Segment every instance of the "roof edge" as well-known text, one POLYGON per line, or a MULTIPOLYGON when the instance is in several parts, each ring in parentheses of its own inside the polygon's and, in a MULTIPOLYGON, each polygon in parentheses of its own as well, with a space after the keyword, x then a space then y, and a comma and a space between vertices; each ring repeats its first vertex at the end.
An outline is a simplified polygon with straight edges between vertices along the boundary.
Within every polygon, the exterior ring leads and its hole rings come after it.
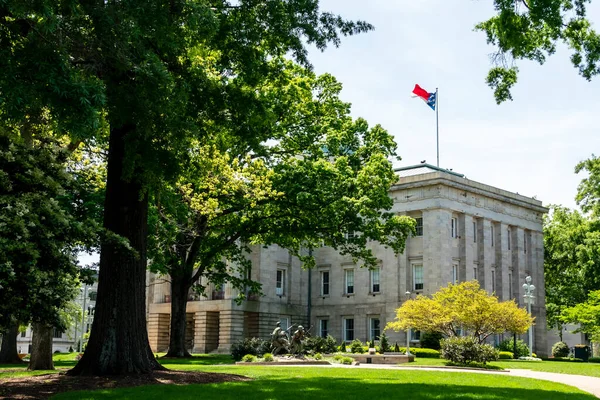
POLYGON ((422 163, 420 164, 397 168, 394 169, 395 172, 408 170, 420 168, 425 167, 427 167, 437 171, 446 173, 459 177, 464 178, 464 175, 459 173, 454 172, 450 170, 442 168, 426 163, 422 163))

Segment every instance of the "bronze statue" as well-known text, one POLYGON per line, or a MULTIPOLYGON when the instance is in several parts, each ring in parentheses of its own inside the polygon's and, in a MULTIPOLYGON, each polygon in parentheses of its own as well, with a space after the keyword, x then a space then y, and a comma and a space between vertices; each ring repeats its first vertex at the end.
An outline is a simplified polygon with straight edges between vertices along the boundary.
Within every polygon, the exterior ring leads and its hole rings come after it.
POLYGON ((292 354, 297 355, 301 355, 303 352, 303 341, 305 337, 305 333, 304 329, 302 325, 299 325, 297 329, 294 333, 291 340, 291 350, 292 354))
POLYGON ((280 351, 287 352, 289 344, 288 337, 286 331, 282 330, 280 326, 280 322, 277 322, 276 327, 271 334, 272 354, 275 355, 279 354, 280 351))

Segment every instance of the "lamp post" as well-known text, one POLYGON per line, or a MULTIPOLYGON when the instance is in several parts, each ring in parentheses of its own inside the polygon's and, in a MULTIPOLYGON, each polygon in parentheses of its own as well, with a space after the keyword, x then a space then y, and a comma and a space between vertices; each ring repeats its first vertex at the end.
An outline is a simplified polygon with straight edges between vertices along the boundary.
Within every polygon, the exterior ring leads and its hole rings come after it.
MULTIPOLYGON (((532 279, 531 276, 526 276, 526 283, 523 284, 523 288, 525 292, 524 297, 527 303, 528 307, 528 312, 531 316, 531 303, 534 297, 532 292, 535 290, 535 286, 531 284, 532 279)), ((532 357, 533 347, 533 337, 532 326, 530 326, 528 334, 529 340, 529 356, 532 357)))
MULTIPOLYGON (((406 333, 406 355, 407 357, 411 355, 410 350, 410 327, 408 327, 406 333)), ((406 301, 410 300, 411 296, 411 292, 409 291, 408 291, 405 293, 406 297, 406 301)))

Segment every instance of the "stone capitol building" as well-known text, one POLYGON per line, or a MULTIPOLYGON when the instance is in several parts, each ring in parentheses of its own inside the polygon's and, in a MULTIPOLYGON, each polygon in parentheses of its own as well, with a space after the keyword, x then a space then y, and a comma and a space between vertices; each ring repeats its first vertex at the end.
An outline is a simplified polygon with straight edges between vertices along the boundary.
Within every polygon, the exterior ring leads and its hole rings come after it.
MULTIPOLYGON (((417 234, 407 240, 405 253, 397 255, 374 242, 369 243, 379 261, 379 267, 373 270, 358 267, 350 259, 327 247, 315 250, 316 267, 311 271, 303 270, 300 261, 278 246, 255 246, 250 256, 252 261, 251 278, 261 283, 264 297, 253 296, 239 305, 233 301, 239 293, 227 285, 217 286, 207 283, 206 297, 191 296, 187 306, 187 326, 186 337, 189 349, 196 353, 228 352, 233 343, 246 337, 268 338, 277 321, 285 329, 293 323, 312 328, 311 335, 332 335, 337 341, 359 339, 363 341, 378 338, 386 324, 395 318, 395 311, 409 296, 430 295, 446 284, 476 279, 489 293, 495 293, 501 301, 515 299, 520 306, 525 307, 523 284, 527 275, 535 286, 532 313, 536 319, 534 328, 534 352, 540 356, 549 354, 547 341, 543 260, 542 215, 548 211, 541 201, 467 179, 463 175, 427 164, 396 169, 398 180, 389 192, 394 201, 393 212, 415 218, 417 222, 417 234)), ((169 282, 148 272, 148 329, 151 346, 154 352, 166 352, 169 342, 170 304, 169 282)), ((406 344, 406 332, 385 331, 390 343, 406 344)), ((412 345, 418 345, 420 331, 411 331, 410 338, 412 345)), ((509 333, 492 338, 496 342, 513 335, 509 333)), ((527 342, 527 334, 520 337, 527 342)))

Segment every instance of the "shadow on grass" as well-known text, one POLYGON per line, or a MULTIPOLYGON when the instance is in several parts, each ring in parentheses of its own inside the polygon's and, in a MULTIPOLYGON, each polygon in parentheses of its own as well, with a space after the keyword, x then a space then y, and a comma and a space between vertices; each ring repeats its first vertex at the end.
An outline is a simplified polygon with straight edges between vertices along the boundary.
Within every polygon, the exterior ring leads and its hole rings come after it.
MULTIPOLYGON (((258 378, 254 381, 182 386, 168 385, 157 385, 95 391, 64 393, 52 398, 59 399, 96 399, 100 400, 121 398, 166 399, 206 399, 243 400, 262 399, 287 400, 293 398, 326 400, 337 399, 349 400, 360 399, 392 399, 408 398, 412 400, 452 399, 469 400, 508 400, 515 399, 556 400, 560 399, 577 400, 592 400, 597 398, 590 394, 574 393, 567 387, 546 382, 517 378, 509 378, 490 381, 490 387, 486 387, 485 381, 471 374, 454 375, 452 379, 444 378, 442 383, 426 383, 421 375, 399 375, 400 380, 387 375, 379 379, 375 373, 367 382, 359 377, 335 377, 319 376, 305 377, 299 369, 290 373, 275 374, 258 378)), ((437 381, 434 375, 429 375, 431 382, 437 381)))
POLYGON ((235 362, 229 354, 203 354, 199 355, 195 355, 190 358, 158 358, 157 360, 163 365, 168 368, 177 369, 177 365, 211 365, 230 364, 234 364, 235 362))

